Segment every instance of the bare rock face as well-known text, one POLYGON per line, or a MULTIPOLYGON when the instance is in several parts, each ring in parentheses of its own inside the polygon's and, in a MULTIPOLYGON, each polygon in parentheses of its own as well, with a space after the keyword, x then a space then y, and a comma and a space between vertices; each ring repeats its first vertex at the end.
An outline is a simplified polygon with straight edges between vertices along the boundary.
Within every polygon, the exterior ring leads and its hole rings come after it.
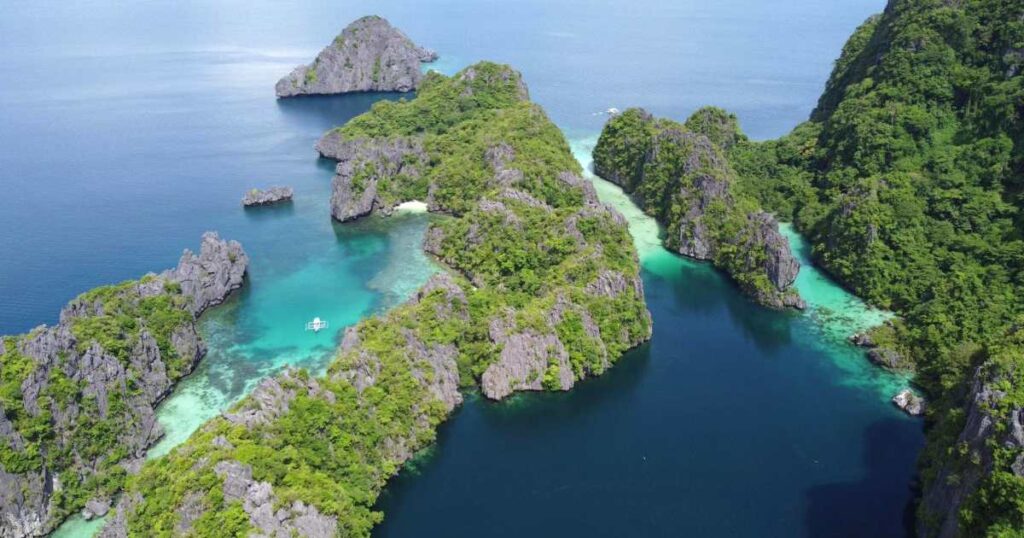
MULTIPOLYGON (((136 335, 123 337, 133 343, 123 357, 95 342, 78 342, 72 327, 79 321, 104 314, 104 303, 84 295, 70 302, 62 311, 59 324, 52 327, 42 326, 23 336, 7 341, 0 352, 14 352, 32 362, 34 368, 21 385, 21 398, 25 409, 30 415, 51 414, 52 441, 60 448, 74 446, 79 423, 84 420, 115 420, 119 445, 125 449, 126 459, 142 457, 149 446, 163 435, 154 411, 158 403, 167 396, 176 381, 169 372, 166 357, 148 327, 142 326, 136 335), (56 375, 80 392, 63 404, 39 397, 47 392, 56 375), (122 405, 121 415, 111 414, 111 402, 117 399, 122 405), (95 410, 85 406, 86 400, 95 402, 95 410)), ((124 301, 136 301, 166 293, 169 286, 176 285, 187 300, 183 305, 192 321, 207 307, 221 302, 233 290, 241 286, 248 260, 239 243, 221 241, 215 233, 206 233, 198 256, 186 250, 178 267, 159 275, 149 275, 118 292, 124 301)), ((59 522, 51 499, 62 488, 57 475, 65 471, 89 477, 104 467, 106 455, 94 460, 78 457, 67 467, 11 472, 0 465, 0 538, 36 536, 49 532, 59 522)), ((189 372, 207 351, 191 320, 173 329, 169 344, 183 365, 179 375, 189 372)), ((26 442, 0 408, 0 441, 18 453, 26 449, 26 442)), ((86 518, 104 515, 109 509, 111 500, 101 496, 89 500, 82 508, 86 518)))
POLYGON ((487 368, 481 379, 481 389, 488 398, 499 400, 504 398, 516 391, 530 390, 537 391, 544 389, 544 377, 550 367, 554 365, 557 372, 557 386, 562 390, 569 390, 574 384, 574 377, 568 361, 568 354, 561 342, 554 334, 536 334, 532 332, 509 334, 513 324, 503 319, 496 319, 491 321, 490 334, 491 341, 503 347, 498 361, 487 368))
POLYGON ((910 389, 905 389, 893 396, 892 400, 893 404, 911 416, 919 416, 924 414, 925 408, 925 400, 910 389))
POLYGON ((295 370, 287 369, 277 376, 269 378, 263 380, 245 401, 242 407, 233 411, 224 414, 225 419, 230 422, 250 428, 267 423, 288 412, 290 403, 296 398, 299 390, 315 395, 323 393, 315 379, 310 378, 305 380, 295 374, 295 370))
POLYGON ((337 131, 330 131, 318 142, 317 149, 322 156, 338 160, 335 176, 332 181, 331 212, 334 219, 343 222, 350 221, 369 214, 374 211, 390 214, 396 201, 389 202, 381 199, 377 188, 378 182, 401 175, 411 178, 419 177, 425 166, 427 157, 419 138, 411 137, 343 139, 337 131))
POLYGON ((899 369, 903 363, 903 358, 901 354, 894 350, 886 348, 876 348, 869 349, 868 355, 869 360, 873 363, 884 368, 892 370, 899 369))
MULTIPOLYGON (((514 311, 506 311, 505 315, 490 320, 488 333, 490 341, 501 350, 498 359, 486 369, 481 377, 481 390, 487 398, 501 400, 518 391, 570 390, 579 378, 599 374, 611 365, 612 359, 605 347, 605 339, 617 336, 628 341, 625 335, 603 335, 587 310, 561 294, 549 311, 544 330, 516 328, 514 311), (556 328, 570 313, 578 317, 588 338, 594 343, 596 356, 585 366, 573 367, 566 346, 559 337, 556 328)), ((584 290, 590 295, 614 298, 631 289, 639 298, 644 296, 642 281, 637 277, 627 277, 615 271, 603 270, 596 279, 585 286, 584 290)), ((628 344, 633 347, 651 336, 649 332, 628 344)))
POLYGON ((292 200, 294 193, 293 189, 290 187, 275 186, 265 190, 254 188, 247 192, 242 201, 243 206, 248 207, 273 204, 292 200))
POLYGON ((191 308, 193 315, 198 316, 207 308, 222 303, 233 290, 241 287, 249 260, 241 245, 236 241, 222 241, 216 232, 207 232, 203 235, 200 251, 197 255, 186 249, 181 258, 177 267, 163 274, 164 278, 176 281, 180 284, 183 294, 193 299, 191 308))
POLYGON ((400 31, 389 24, 387 20, 376 16, 367 16, 354 21, 337 36, 332 43, 321 51, 312 64, 299 66, 276 84, 275 90, 278 98, 315 94, 335 94, 372 91, 389 92, 408 92, 416 89, 422 77, 420 63, 436 61, 437 53, 416 45, 400 31))

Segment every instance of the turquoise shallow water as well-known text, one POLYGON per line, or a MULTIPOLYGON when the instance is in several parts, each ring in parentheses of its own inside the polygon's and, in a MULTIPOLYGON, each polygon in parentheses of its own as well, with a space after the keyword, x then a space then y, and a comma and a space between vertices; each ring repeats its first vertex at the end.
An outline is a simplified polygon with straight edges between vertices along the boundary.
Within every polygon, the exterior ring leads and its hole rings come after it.
POLYGON ((321 371, 332 357, 344 328, 374 311, 383 310, 408 298, 437 268, 419 248, 429 216, 402 213, 388 219, 374 218, 358 224, 337 228, 339 248, 312 257, 296 269, 252 274, 247 287, 225 305, 202 317, 200 329, 210 351, 197 369, 159 409, 159 419, 165 430, 165 436, 148 454, 156 458, 184 441, 199 426, 251 390, 259 380, 285 366, 305 367, 315 372, 321 371), (304 330, 305 323, 317 316, 331 323, 328 329, 316 333, 304 330))

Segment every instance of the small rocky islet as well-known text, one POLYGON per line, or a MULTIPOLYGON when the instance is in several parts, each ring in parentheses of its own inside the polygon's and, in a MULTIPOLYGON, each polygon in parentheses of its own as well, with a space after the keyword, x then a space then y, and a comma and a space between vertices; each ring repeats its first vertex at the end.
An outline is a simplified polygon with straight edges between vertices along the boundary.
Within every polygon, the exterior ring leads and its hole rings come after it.
POLYGON ((289 74, 278 81, 275 87, 277 98, 284 98, 305 95, 324 95, 357 92, 409 92, 417 89, 422 78, 421 64, 435 61, 438 57, 437 53, 417 45, 385 19, 378 16, 369 16, 358 19, 349 25, 326 47, 317 55, 312 64, 298 66, 289 74))
POLYGON ((251 207, 269 205, 289 202, 293 199, 294 192, 292 187, 282 186, 275 186, 264 190, 256 188, 251 189, 246 193, 242 199, 242 205, 245 207, 251 207))
POLYGON ((0 454, 0 534, 3 538, 45 535, 66 517, 81 510, 87 518, 105 514, 127 475, 140 467, 146 450, 163 435, 154 410, 182 377, 186 376, 206 353, 206 347, 196 329, 195 321, 205 310, 223 302, 232 291, 243 285, 249 259, 239 243, 221 239, 213 232, 204 234, 198 255, 186 249, 176 268, 115 285, 96 288, 79 296, 62 309, 57 326, 40 326, 24 335, 3 337, 0 343, 0 454))

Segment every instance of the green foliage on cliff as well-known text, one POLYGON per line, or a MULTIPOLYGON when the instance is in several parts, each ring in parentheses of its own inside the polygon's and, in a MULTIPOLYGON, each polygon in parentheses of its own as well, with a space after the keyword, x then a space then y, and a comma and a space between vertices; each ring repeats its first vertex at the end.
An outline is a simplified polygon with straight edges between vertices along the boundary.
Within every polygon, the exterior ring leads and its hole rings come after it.
MULTIPOLYGON (((874 304, 899 311, 902 318, 893 331, 918 371, 917 379, 932 397, 928 446, 922 459, 926 488, 940 466, 959 460, 964 467, 978 466, 977 458, 956 444, 970 397, 966 390, 979 366, 1001 369, 1010 387, 1018 387, 1018 373, 1024 365, 1024 345, 1005 343, 1014 319, 1024 311, 1024 92, 1024 3, 1008 0, 967 0, 959 3, 930 0, 892 0, 883 14, 867 20, 847 43, 810 121, 778 141, 736 144, 729 155, 744 188, 767 207, 794 220, 813 242, 815 259, 842 282, 874 304)), ((1024 480, 1008 470, 1019 449, 997 449, 996 465, 960 514, 965 535, 1005 535, 1024 531, 1024 480)), ((935 514, 922 514, 922 526, 932 526, 935 514)))
POLYGON ((416 98, 410 101, 380 101, 374 104, 370 112, 354 118, 339 129, 348 137, 389 137, 444 132, 461 122, 480 114, 493 114, 502 109, 516 106, 526 99, 526 89, 519 74, 503 65, 487 62, 481 62, 451 78, 434 71, 428 72, 421 81, 416 98))
MULTIPOLYGON (((147 464, 138 476, 130 478, 125 497, 143 496, 128 514, 129 535, 166 536, 176 534, 187 506, 198 515, 189 532, 203 537, 251 530, 237 499, 225 492, 222 462, 236 462, 251 469, 252 479, 273 486, 274 507, 289 510, 297 501, 337 520, 340 536, 367 536, 384 515, 373 508, 380 491, 410 455, 433 441, 437 424, 447 416, 458 388, 476 386, 487 369, 501 358, 502 346, 492 336, 492 326, 501 325, 510 333, 555 335, 565 348, 574 380, 601 373, 626 350, 650 336, 650 322, 638 283, 640 267, 624 220, 598 204, 576 175, 580 170, 561 134, 538 107, 528 102, 518 73, 508 67, 482 62, 451 78, 430 74, 414 100, 396 103, 384 102, 340 129, 343 136, 355 138, 420 137, 426 156, 416 177, 403 173, 377 179, 378 192, 389 204, 433 195, 435 204, 450 215, 435 221, 427 232, 427 243, 449 270, 442 285, 423 288, 414 300, 350 329, 340 350, 323 378, 313 379, 302 370, 275 377, 285 392, 295 394, 286 405, 269 404, 275 411, 254 425, 237 424, 224 417, 214 419, 168 456, 147 464), (587 289, 602 276, 625 285, 609 294, 587 289)), ((553 360, 532 379, 548 389, 561 389, 562 366, 553 360)), ((229 414, 243 415, 266 409, 269 391, 243 399, 229 414)), ((356 197, 369 185, 370 173, 351 182, 356 197)))
POLYGON ((641 109, 629 109, 608 121, 594 150, 595 171, 601 176, 622 186, 648 214, 658 219, 667 229, 665 246, 684 254, 710 260, 730 275, 743 290, 764 304, 777 307, 796 300, 794 289, 779 289, 767 275, 768 257, 756 216, 760 211, 755 198, 736 186, 735 172, 728 165, 723 149, 746 141, 746 137, 741 133, 735 116, 717 108, 707 107, 697 111, 683 125, 667 119, 655 119, 641 109))
POLYGON ((138 294, 137 287, 156 277, 145 277, 140 281, 127 281, 120 284, 96 288, 81 295, 76 301, 89 305, 93 314, 72 319, 71 330, 77 341, 79 351, 84 352, 95 343, 100 345, 104 351, 118 357, 127 367, 129 358, 144 330, 155 339, 171 380, 179 378, 190 368, 193 357, 181 357, 171 342, 174 331, 193 321, 192 315, 187 309, 187 299, 180 294, 180 285, 173 283, 165 285, 161 293, 145 297, 138 294))
POLYGON ((111 494, 120 487, 126 472, 117 464, 129 454, 120 437, 128 426, 141 420, 127 405, 126 397, 139 394, 135 381, 141 374, 129 361, 144 332, 154 337, 171 381, 181 378, 190 366, 193 357, 182 357, 172 344, 172 333, 194 321, 177 283, 169 283, 155 290, 155 294, 144 297, 139 291, 140 286, 152 284, 155 277, 149 276, 140 280, 96 288, 77 297, 71 304, 77 312, 68 324, 76 348, 60 354, 53 365, 42 365, 19 350, 39 334, 38 329, 26 335, 4 338, 3 353, 0 357, 0 408, 20 438, 16 447, 14 439, 0 440, 0 466, 7 473, 37 472, 45 468, 60 478, 61 490, 53 494, 54 516, 59 519, 81 508, 88 499, 98 494, 111 494), (95 388, 89 389, 91 372, 78 372, 67 354, 84 354, 96 346, 98 352, 116 357, 125 369, 126 387, 116 381, 105 388, 102 406, 95 388), (23 392, 27 386, 37 387, 27 406, 23 392), (32 374, 38 377, 26 384, 32 374))

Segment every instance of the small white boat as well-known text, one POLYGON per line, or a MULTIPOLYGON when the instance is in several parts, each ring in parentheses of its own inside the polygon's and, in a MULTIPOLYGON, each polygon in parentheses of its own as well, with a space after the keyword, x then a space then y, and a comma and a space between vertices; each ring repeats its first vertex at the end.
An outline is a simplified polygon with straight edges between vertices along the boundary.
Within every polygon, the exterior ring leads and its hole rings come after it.
POLYGON ((305 330, 310 331, 319 332, 319 330, 328 328, 329 324, 326 320, 322 320, 318 317, 316 317, 311 321, 306 323, 305 330))

